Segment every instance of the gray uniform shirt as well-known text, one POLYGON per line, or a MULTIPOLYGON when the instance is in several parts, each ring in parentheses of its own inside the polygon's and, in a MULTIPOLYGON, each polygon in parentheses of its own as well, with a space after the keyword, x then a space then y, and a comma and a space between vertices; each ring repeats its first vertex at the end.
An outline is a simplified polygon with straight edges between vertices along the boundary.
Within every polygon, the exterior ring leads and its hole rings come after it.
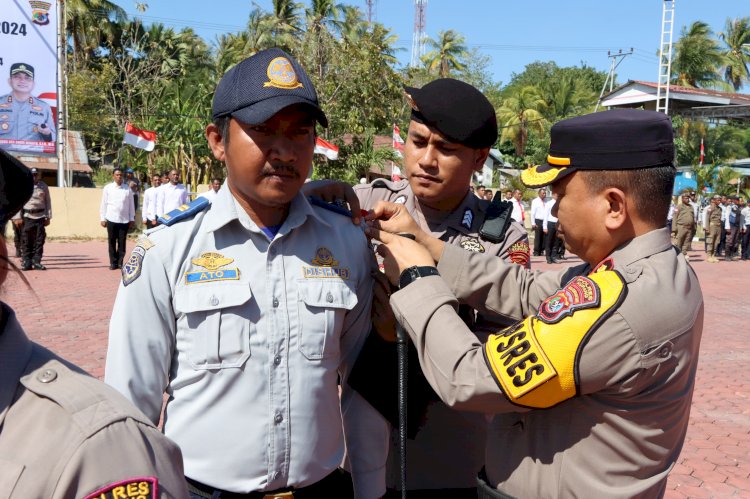
MULTIPOLYGON (((437 401, 428 406, 424 424, 414 439, 408 441, 407 458, 407 489, 471 488, 476 485, 476 475, 483 465, 486 433, 486 417, 481 414, 456 411, 437 401)), ((355 185, 354 189, 364 210, 372 208, 381 200, 404 204, 407 209, 423 230, 453 245, 472 251, 500 257, 507 262, 515 261, 526 267, 529 261, 529 250, 527 234, 520 224, 511 222, 503 242, 496 244, 481 238, 478 234, 490 202, 468 193, 460 205, 450 213, 434 213, 435 222, 429 221, 430 213, 424 214, 407 180, 396 182, 378 180, 371 185, 355 185)), ((387 470, 388 486, 395 489, 399 483, 400 471, 397 433, 394 429, 387 470)), ((475 322, 472 311, 472 329, 481 336, 486 337, 486 331, 496 330, 513 322, 496 316, 491 321, 481 316, 475 322)))
POLYGON ((0 96, 0 139, 38 141, 54 142, 56 138, 56 132, 52 110, 46 102, 32 96, 25 100, 14 99, 12 93, 0 96), (43 126, 50 130, 51 134, 47 135, 41 133, 43 126))
POLYGON ((118 292, 111 320, 105 380, 126 395, 156 423, 159 419, 165 389, 169 396, 164 415, 164 433, 180 445, 184 456, 186 476, 216 488, 239 493, 312 485, 340 466, 346 445, 357 497, 372 498, 383 494, 388 425, 345 381, 370 328, 373 256, 363 232, 346 217, 309 204, 301 194, 293 199, 288 217, 271 241, 238 205, 229 189, 221 189, 213 202, 203 211, 170 227, 160 226, 149 233, 147 240, 140 242, 124 267, 124 283, 118 292), (342 380, 339 400, 338 378, 342 380))
POLYGON ((156 489, 160 498, 186 498, 187 494, 179 448, 165 437, 136 409, 116 391, 80 371, 52 353, 28 340, 9 307, 1 304, 8 319, 0 335, 0 475, 0 497, 24 499, 33 498, 58 499, 81 498, 121 487, 121 498, 129 490, 152 491, 156 489))
MULTIPOLYGON (((539 308, 556 302, 547 300, 575 278, 588 275, 591 267, 583 265, 556 272, 525 272, 498 259, 461 251, 447 244, 438 266, 442 276, 419 279, 393 295, 390 303, 417 346, 424 374, 445 402, 454 407, 496 414, 490 425, 486 454, 486 467, 489 483, 511 496, 545 498, 572 497, 654 497, 664 494, 667 477, 679 454, 686 434, 703 321, 703 299, 697 277, 684 258, 674 252, 667 229, 659 229, 633 239, 608 257, 625 282, 625 296, 584 340, 569 347, 576 371, 576 395, 546 409, 529 409, 512 403, 489 370, 485 347, 464 325, 454 311, 459 302, 514 317, 540 316, 539 308)), ((579 331, 564 328, 567 320, 549 326, 560 349, 579 331)), ((533 363, 509 363, 507 369, 527 371, 533 363)), ((571 321, 595 309, 580 310, 568 309, 571 321)), ((522 354, 520 340, 510 353, 522 354)))
POLYGON ((12 217, 15 219, 19 219, 23 217, 33 219, 39 219, 46 218, 51 220, 52 216, 52 208, 50 195, 48 186, 43 181, 39 180, 34 186, 32 195, 23 207, 24 208, 12 217))

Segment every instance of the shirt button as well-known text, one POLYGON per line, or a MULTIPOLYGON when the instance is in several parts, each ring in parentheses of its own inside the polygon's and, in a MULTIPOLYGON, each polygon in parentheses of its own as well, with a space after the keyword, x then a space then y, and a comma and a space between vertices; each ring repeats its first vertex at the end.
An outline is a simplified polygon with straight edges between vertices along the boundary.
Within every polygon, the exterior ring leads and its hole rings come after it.
POLYGON ((281 362, 281 360, 282 360, 280 355, 276 355, 274 358, 274 364, 278 366, 281 362))
POLYGON ((56 370, 51 369, 46 369, 37 375, 37 380, 43 383, 48 383, 55 380, 57 376, 56 370))
POLYGON ((210 305, 215 306, 216 306, 220 303, 219 302, 218 298, 215 295, 211 297, 209 301, 210 305))
POLYGON ((659 350, 658 355, 661 358, 666 358, 670 355, 671 351, 670 347, 665 345, 659 350))
POLYGON ((279 424, 283 421, 283 417, 281 413, 277 413, 274 418, 274 422, 277 424, 279 424))
POLYGON ((332 303, 333 301, 333 294, 332 296, 331 292, 328 292, 326 296, 326 300, 328 303, 332 303))
POLYGON ((273 308, 277 308, 279 306, 279 302, 277 298, 273 298, 272 303, 273 308))

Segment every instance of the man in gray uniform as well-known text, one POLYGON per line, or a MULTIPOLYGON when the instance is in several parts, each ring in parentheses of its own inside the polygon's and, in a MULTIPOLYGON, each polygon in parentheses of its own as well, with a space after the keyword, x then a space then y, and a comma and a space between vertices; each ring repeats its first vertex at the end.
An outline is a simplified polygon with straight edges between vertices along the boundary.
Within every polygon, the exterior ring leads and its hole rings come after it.
MULTIPOLYGON (((160 433, 145 417, 117 392, 39 345, 29 341, 11 307, 0 301, 0 454, 2 458, 0 469, 0 490, 2 497, 12 499, 43 498, 58 499, 75 498, 136 497, 169 499, 186 497, 187 492, 182 471, 182 460, 179 448, 160 433)), ((32 192, 32 180, 27 167, 0 150, 0 225, 23 205, 32 192)), ((0 236, 0 287, 5 283, 9 269, 5 241, 0 236)))
POLYGON ((484 473, 479 477, 480 498, 535 497, 659 497, 664 494, 668 475, 677 459, 686 434, 703 322, 703 299, 698 279, 684 257, 676 252, 664 223, 674 182, 674 143, 670 119, 661 113, 637 110, 612 110, 565 120, 553 125, 547 163, 522 172, 523 183, 535 189, 549 184, 559 199, 554 209, 567 249, 581 257, 583 264, 560 271, 529 273, 486 255, 462 251, 422 232, 400 205, 382 203, 369 218, 380 218, 369 232, 385 243, 379 247, 389 279, 401 286, 390 301, 397 317, 417 345, 420 362, 427 379, 446 403, 457 408, 495 414, 489 430, 484 473), (455 312, 459 302, 517 319, 517 323, 479 343, 455 312), (415 234, 417 242, 391 234, 405 231, 415 234))
POLYGON ((346 217, 310 202, 299 191, 312 164, 316 122, 328 126, 311 81, 293 58, 278 48, 259 52, 230 69, 219 82, 213 100, 213 123, 207 127, 206 136, 215 158, 227 165, 226 185, 211 203, 203 197, 160 218, 160 225, 141 240, 126 263, 111 320, 105 378, 143 410, 154 423, 159 420, 165 390, 169 396, 164 415, 164 430, 183 450, 191 498, 247 495, 253 497, 344 498, 355 497, 371 499, 384 494, 388 427, 375 410, 346 384, 350 369, 370 330, 374 258, 364 233, 346 217), (346 448, 350 475, 340 470, 346 448))
POLYGON ((21 248, 22 270, 47 270, 41 262, 43 257, 43 249, 46 238, 46 228, 50 223, 52 215, 50 193, 47 185, 40 178, 39 171, 35 168, 31 169, 34 186, 32 196, 19 212, 13 218, 13 225, 21 228, 21 248))
POLYGON ((34 67, 24 63, 16 63, 11 65, 9 82, 12 92, 0 97, 0 139, 55 142, 56 134, 53 115, 50 106, 45 102, 31 95, 34 88, 34 67))

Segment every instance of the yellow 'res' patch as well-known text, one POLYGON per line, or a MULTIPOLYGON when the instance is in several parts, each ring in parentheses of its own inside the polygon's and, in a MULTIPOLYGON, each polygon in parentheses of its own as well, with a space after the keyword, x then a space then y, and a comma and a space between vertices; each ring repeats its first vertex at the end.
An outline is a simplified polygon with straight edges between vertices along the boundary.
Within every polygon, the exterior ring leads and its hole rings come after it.
POLYGON ((585 277, 578 276, 543 302, 540 308, 540 317, 531 316, 519 323, 489 337, 484 347, 484 356, 491 374, 509 400, 517 405, 533 408, 546 408, 551 407, 578 394, 578 366, 576 361, 580 350, 588 338, 604 320, 616 310, 626 293, 625 282, 616 271, 606 270, 597 272, 585 277))

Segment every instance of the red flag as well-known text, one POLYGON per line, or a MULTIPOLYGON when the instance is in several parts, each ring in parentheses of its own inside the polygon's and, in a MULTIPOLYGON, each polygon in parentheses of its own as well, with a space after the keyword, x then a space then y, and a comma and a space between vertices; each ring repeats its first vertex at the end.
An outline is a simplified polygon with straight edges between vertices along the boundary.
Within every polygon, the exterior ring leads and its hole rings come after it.
POLYGON ((704 154, 704 145, 703 138, 701 138, 700 150, 699 161, 700 166, 704 165, 703 164, 705 155, 704 154))
POLYGON ((318 137, 317 136, 315 146, 314 153, 324 155, 327 159, 332 160, 336 160, 338 157, 339 148, 333 144, 330 143, 318 137))
POLYGON ((154 149, 157 135, 154 131, 143 130, 136 127, 129 123, 126 123, 125 134, 123 140, 124 143, 131 145, 137 148, 143 149, 147 151, 151 151, 154 149))
POLYGON ((400 135, 400 131, 397 125, 395 123, 393 126, 392 142, 392 146, 396 153, 401 159, 403 156, 404 142, 400 135))

